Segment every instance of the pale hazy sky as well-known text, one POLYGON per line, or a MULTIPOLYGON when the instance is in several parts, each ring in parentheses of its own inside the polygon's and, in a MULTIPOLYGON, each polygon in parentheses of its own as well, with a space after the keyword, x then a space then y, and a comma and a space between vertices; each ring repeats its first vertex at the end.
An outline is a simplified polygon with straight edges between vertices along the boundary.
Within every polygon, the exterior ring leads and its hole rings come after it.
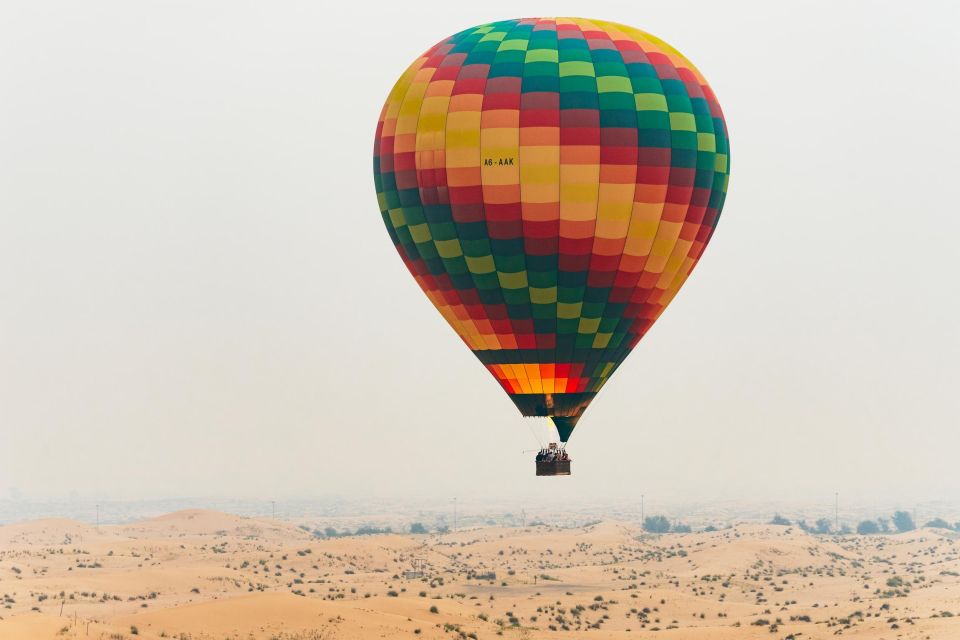
POLYGON ((110 498, 205 496, 571 496, 831 497, 836 489, 848 496, 960 497, 960 343, 956 254, 960 181, 960 39, 955 37, 960 11, 949 2, 459 2, 7 2, 0 5, 0 499, 14 486, 28 497, 80 496, 110 498), (700 265, 673 304, 588 410, 571 443, 575 476, 558 479, 533 478, 530 425, 422 295, 393 249, 379 217, 371 174, 372 141, 379 110, 395 78, 425 47, 477 23, 523 15, 583 15, 631 24, 663 37, 691 58, 710 80, 726 113, 733 148, 730 189, 720 226, 700 265))

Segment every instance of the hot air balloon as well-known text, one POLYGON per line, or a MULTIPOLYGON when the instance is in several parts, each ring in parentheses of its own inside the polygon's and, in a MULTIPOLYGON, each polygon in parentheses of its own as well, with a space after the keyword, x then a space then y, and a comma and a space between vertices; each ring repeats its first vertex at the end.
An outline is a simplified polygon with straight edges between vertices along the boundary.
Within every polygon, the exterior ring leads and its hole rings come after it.
POLYGON ((524 18, 486 24, 461 31, 431 47, 408 67, 389 94, 377 125, 374 153, 374 177, 382 218, 400 257, 430 300, 525 416, 550 417, 562 444, 538 455, 538 475, 569 474, 569 460, 563 448, 586 408, 678 292, 709 243, 721 212, 728 183, 729 147, 724 119, 715 95, 699 71, 673 47, 644 31, 612 22, 574 18, 524 18))

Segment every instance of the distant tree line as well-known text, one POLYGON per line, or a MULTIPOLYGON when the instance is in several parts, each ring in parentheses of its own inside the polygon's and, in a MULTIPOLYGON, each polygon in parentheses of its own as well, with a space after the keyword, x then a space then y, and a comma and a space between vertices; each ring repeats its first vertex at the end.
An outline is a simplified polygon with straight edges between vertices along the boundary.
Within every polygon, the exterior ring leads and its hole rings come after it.
MULTIPOLYGON (((873 535, 908 532, 917 528, 913 519, 908 511, 897 511, 889 518, 880 517, 874 520, 863 520, 857 524, 855 531, 859 535, 873 535)), ((793 521, 776 512, 768 523, 777 526, 796 526, 805 532, 818 535, 848 535, 854 533, 853 529, 843 523, 838 529, 832 520, 825 518, 818 518, 812 525, 801 519, 793 521)), ((394 533, 391 527, 362 526, 353 531, 346 529, 339 531, 332 527, 310 529, 306 524, 299 527, 318 538, 336 538, 354 536, 379 535, 394 533)), ((642 525, 644 532, 659 534, 672 533, 692 533, 692 526, 676 521, 672 523, 665 515, 652 515, 644 518, 642 525)), ((960 532, 960 521, 952 524, 942 518, 938 517, 926 522, 925 527, 955 531, 960 532)), ((412 522, 409 526, 409 534, 421 535, 430 533, 431 529, 422 522, 412 522)), ((433 527, 433 531, 441 534, 448 533, 451 529, 442 521, 433 527)), ((712 525, 703 529, 704 532, 717 531, 716 527, 712 525)), ((531 526, 542 525, 542 522, 532 522, 531 526)))
POLYGON ((671 524, 669 520, 663 515, 648 516, 644 519, 643 526, 644 531, 648 532, 661 534, 666 533, 690 533, 693 529, 688 525, 677 522, 671 524))
MULTIPOLYGON (((900 533, 915 530, 917 526, 910 514, 905 511, 896 511, 889 519, 881 517, 875 520, 863 520, 856 526, 856 533, 860 535, 869 535, 884 534, 894 532, 900 533)), ((801 519, 796 521, 796 525, 805 532, 822 535, 833 534, 847 535, 853 532, 847 525, 841 525, 838 530, 829 518, 820 518, 812 525, 801 519)), ((944 529, 960 532, 960 521, 952 525, 944 519, 938 517, 926 522, 925 527, 944 529)), ((792 526, 792 522, 779 514, 775 514, 768 524, 782 526, 792 526)))
POLYGON ((317 528, 312 530, 303 524, 300 528, 311 533, 314 537, 321 538, 334 538, 354 536, 376 535, 389 534, 393 532, 391 527, 380 528, 367 525, 360 527, 352 532, 348 529, 344 529, 340 531, 332 527, 327 527, 323 529, 317 528))
MULTIPOLYGON (((300 529, 312 534, 315 538, 338 538, 354 536, 381 535, 394 533, 392 527, 378 527, 367 525, 362 526, 353 531, 349 529, 338 530, 334 527, 316 528, 312 528, 306 525, 300 525, 300 529)), ((412 522, 409 526, 409 534, 428 534, 431 530, 428 526, 421 522, 412 522)), ((450 531, 449 527, 443 523, 438 523, 432 530, 438 533, 446 533, 450 531)))

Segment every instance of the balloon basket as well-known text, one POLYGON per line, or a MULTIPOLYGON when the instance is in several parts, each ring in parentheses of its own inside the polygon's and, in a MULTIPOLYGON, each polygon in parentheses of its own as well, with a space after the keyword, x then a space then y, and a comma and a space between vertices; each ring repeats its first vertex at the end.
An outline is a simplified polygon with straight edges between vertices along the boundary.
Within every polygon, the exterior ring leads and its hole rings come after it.
POLYGON ((536 461, 536 476, 567 476, 571 475, 571 459, 559 461, 536 461))

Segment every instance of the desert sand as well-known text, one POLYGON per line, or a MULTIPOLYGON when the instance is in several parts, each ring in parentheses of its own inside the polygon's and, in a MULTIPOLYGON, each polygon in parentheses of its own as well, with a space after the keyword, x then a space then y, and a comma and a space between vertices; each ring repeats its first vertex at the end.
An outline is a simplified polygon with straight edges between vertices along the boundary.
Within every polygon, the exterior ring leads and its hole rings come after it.
POLYGON ((659 535, 644 534, 635 524, 608 521, 569 530, 548 526, 474 528, 440 535, 377 535, 319 539, 294 523, 242 517, 212 511, 189 510, 131 524, 95 527, 70 520, 41 520, 0 527, 0 639, 96 638, 105 640, 172 638, 180 640, 463 638, 659 638, 714 640, 762 638, 804 640, 841 636, 868 639, 960 639, 960 535, 945 530, 923 529, 904 534, 876 536, 812 536, 795 527, 745 524, 718 531, 659 535))

